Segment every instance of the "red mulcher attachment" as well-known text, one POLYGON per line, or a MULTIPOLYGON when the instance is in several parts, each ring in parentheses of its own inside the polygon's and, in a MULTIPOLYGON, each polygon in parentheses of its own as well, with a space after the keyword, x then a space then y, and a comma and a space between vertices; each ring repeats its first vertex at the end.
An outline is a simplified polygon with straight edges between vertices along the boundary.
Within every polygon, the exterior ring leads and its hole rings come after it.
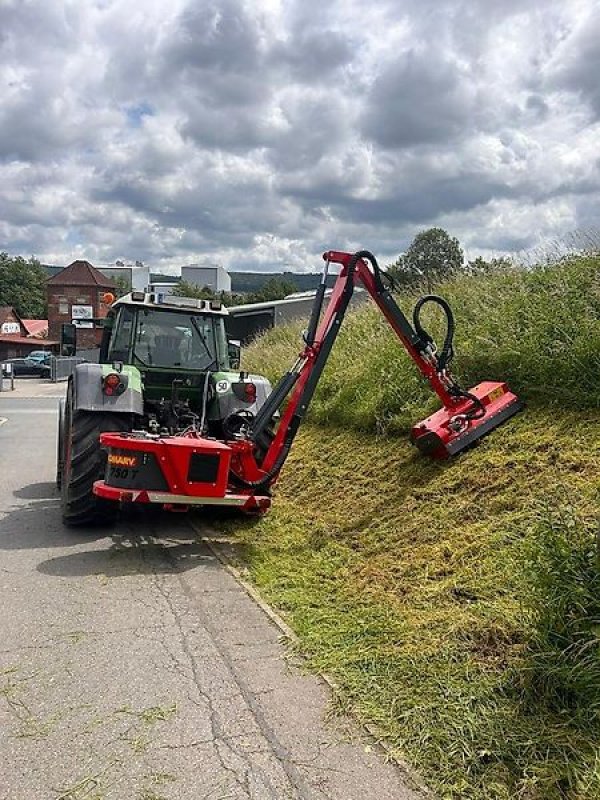
POLYGON ((517 396, 509 390, 506 383, 485 381, 470 389, 468 394, 478 399, 482 405, 482 409, 476 408, 480 413, 473 416, 468 415, 473 411, 474 404, 471 399, 463 398, 462 402, 452 407, 444 407, 413 427, 411 431, 411 441, 422 453, 437 458, 445 458, 455 455, 473 444, 522 409, 523 405, 517 396))
POLYGON ((435 295, 427 295, 418 301, 413 312, 413 325, 409 322, 393 298, 390 288, 383 283, 387 275, 380 269, 374 256, 366 250, 352 255, 329 250, 323 254, 324 261, 343 264, 338 281, 345 278, 344 287, 337 296, 338 282, 334 288, 327 314, 335 302, 341 302, 351 279, 354 285, 360 282, 369 293, 384 315, 418 368, 442 402, 443 408, 413 427, 410 440, 425 454, 435 458, 445 458, 455 455, 473 444, 522 409, 523 404, 504 382, 484 381, 468 391, 463 390, 449 372, 449 366, 453 353, 454 318, 450 307, 444 299, 435 295), (446 316, 447 327, 444 345, 438 353, 432 338, 420 323, 420 311, 427 302, 439 306, 446 316))

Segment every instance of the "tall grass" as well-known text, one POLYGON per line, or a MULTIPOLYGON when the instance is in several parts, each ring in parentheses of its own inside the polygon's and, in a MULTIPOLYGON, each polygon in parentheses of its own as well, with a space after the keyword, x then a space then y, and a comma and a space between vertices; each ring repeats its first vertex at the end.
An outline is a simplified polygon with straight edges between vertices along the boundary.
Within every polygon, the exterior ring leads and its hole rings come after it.
MULTIPOLYGON (((509 269, 494 275, 459 277, 435 289, 452 303, 457 323, 455 372, 466 388, 484 379, 505 380, 532 405, 590 408, 600 407, 600 257, 582 257, 530 270, 509 269)), ((404 432, 421 415, 437 407, 435 399, 378 310, 369 305, 349 313, 314 397, 311 416, 318 423, 348 426, 361 430, 404 432)), ((294 355, 301 349, 300 324, 272 330, 244 352, 244 366, 275 379, 285 371, 294 355)), ((435 312, 428 312, 432 330, 442 337, 441 321, 435 312)), ((404 296, 398 299, 408 316, 416 298, 404 296)))
POLYGON ((526 570, 531 629, 524 672, 526 696, 533 703, 545 702, 553 711, 568 712, 586 726, 600 727, 600 579, 599 522, 597 518, 587 519, 569 505, 545 508, 538 515, 528 550, 529 555, 526 570))

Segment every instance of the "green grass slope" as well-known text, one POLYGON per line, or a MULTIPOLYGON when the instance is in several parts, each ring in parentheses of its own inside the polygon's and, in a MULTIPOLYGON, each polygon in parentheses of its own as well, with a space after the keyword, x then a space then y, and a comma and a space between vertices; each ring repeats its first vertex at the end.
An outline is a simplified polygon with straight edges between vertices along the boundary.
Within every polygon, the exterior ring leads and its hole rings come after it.
MULTIPOLYGON (((528 273, 516 272, 451 282, 440 291, 451 300, 457 317, 457 371, 467 386, 484 378, 504 378, 528 401, 528 409, 453 462, 426 461, 407 443, 406 430, 435 406, 412 365, 373 309, 366 308, 349 316, 313 403, 310 422, 299 436, 277 488, 273 511, 260 520, 230 523, 242 544, 253 579, 296 629, 313 666, 332 674, 340 686, 340 702, 376 727, 397 752, 415 766, 440 797, 497 800, 591 800, 600 796, 600 586, 597 548, 600 435, 600 331, 599 260, 581 259, 528 273)), ((274 377, 285 370, 299 346, 298 329, 278 329, 247 350, 245 367, 274 377)))

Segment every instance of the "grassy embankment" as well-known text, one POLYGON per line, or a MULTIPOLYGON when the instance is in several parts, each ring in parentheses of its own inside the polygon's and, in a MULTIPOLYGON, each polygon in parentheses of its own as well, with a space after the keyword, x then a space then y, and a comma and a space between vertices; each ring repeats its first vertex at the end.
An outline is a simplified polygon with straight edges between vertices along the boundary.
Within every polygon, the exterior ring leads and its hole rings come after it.
MULTIPOLYGON (((234 522, 253 580, 296 630, 313 666, 332 675, 340 686, 340 702, 362 720, 372 722, 398 754, 410 762, 441 797, 498 800, 503 798, 591 800, 600 797, 600 583, 596 548, 600 439, 600 259, 578 259, 566 265, 452 281, 439 289, 452 303, 457 320, 456 371, 466 387, 484 378, 505 378, 529 403, 526 411, 486 438, 479 446, 448 463, 434 463, 422 457, 407 443, 408 428, 437 404, 376 310, 366 308, 349 315, 311 408, 311 420, 299 436, 280 480, 272 512, 260 521, 234 522)), ((298 326, 273 331, 246 351, 244 367, 276 378, 299 349, 298 326)), ((401 304, 408 311, 412 300, 402 297, 401 304)))

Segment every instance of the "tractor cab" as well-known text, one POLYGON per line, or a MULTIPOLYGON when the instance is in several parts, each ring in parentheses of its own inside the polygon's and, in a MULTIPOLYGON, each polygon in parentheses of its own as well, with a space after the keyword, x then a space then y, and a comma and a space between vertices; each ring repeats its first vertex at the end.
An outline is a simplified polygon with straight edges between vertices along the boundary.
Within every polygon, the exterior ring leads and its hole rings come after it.
POLYGON ((192 407, 200 403, 199 391, 210 374, 227 372, 239 366, 239 353, 233 352, 227 340, 225 328, 226 309, 215 302, 184 297, 168 296, 163 298, 152 293, 134 292, 115 302, 106 320, 99 361, 105 364, 121 363, 135 367, 142 377, 147 402, 171 395, 175 381, 180 399, 188 400, 192 407))
POLYGON ((168 296, 158 301, 157 295, 141 292, 132 292, 115 302, 106 318, 100 354, 100 363, 122 362, 143 369, 163 368, 171 371, 175 369, 201 371, 230 368, 229 352, 225 330, 225 319, 228 310, 212 301, 182 297, 168 296))

